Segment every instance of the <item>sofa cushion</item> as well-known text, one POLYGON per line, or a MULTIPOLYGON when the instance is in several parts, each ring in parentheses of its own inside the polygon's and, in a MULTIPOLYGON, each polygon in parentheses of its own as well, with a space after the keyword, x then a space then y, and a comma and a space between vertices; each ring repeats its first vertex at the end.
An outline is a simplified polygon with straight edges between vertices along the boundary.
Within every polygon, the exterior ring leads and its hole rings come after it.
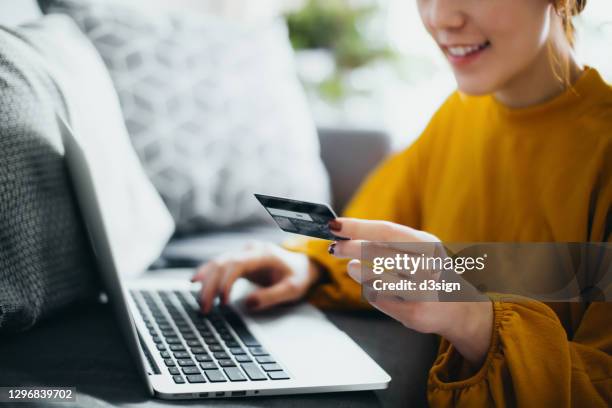
POLYGON ((0 29, 0 199, 0 328, 22 329, 30 326, 45 314, 80 298, 95 299, 95 270, 90 249, 66 170, 56 114, 68 119, 89 157, 96 187, 103 197, 101 207, 117 264, 121 271, 135 274, 144 270, 157 258, 173 231, 173 223, 159 196, 144 173, 130 143, 122 118, 117 98, 103 63, 93 47, 70 18, 56 15, 13 29, 0 29))
POLYGON ((40 8, 36 0, 2 0, 0 3, 0 25, 11 27, 15 27, 23 23, 33 21, 39 19, 42 15, 40 8))
POLYGON ((43 316, 76 300, 95 296, 97 285, 92 255, 73 195, 64 163, 61 138, 55 117, 56 111, 67 116, 67 108, 57 84, 46 69, 44 58, 31 46, 20 32, 0 28, 0 291, 0 330, 22 330, 31 326, 43 316))
POLYGON ((122 116, 116 92, 104 64, 93 46, 69 17, 62 15, 51 15, 33 23, 23 25, 20 30, 45 59, 46 67, 58 85, 67 106, 70 125, 83 146, 99 198, 99 203, 118 269, 124 275, 133 276, 145 271, 157 258, 174 232, 174 223, 166 207, 145 173, 131 144, 122 116))
POLYGON ((100 52, 110 72, 119 95, 126 123, 135 148, 149 176, 161 194, 174 217, 180 233, 259 221, 268 216, 253 197, 254 192, 295 197, 317 201, 329 201, 328 178, 319 156, 318 138, 294 69, 292 52, 284 23, 276 21, 247 26, 235 24, 215 17, 175 11, 161 12, 141 3, 92 0, 51 0, 47 12, 62 12, 71 15, 100 52))

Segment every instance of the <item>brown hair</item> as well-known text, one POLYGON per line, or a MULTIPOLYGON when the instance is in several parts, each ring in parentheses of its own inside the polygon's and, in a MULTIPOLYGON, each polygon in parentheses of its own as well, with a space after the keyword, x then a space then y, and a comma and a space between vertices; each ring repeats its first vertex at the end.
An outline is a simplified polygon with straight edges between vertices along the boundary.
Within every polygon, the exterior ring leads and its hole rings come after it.
POLYGON ((587 0, 553 0, 553 4, 557 13, 562 19, 564 31, 569 42, 573 47, 575 40, 575 29, 572 21, 572 17, 579 14, 586 6, 587 0))
MULTIPOLYGON (((575 28, 573 24, 572 18, 580 13, 586 6, 587 0, 552 0, 553 6, 556 12, 561 18, 565 35, 571 47, 573 48, 575 41, 575 28)), ((570 87, 572 86, 571 82, 570 65, 569 59, 565 60, 560 60, 553 51, 551 42, 549 44, 549 53, 554 73, 561 84, 565 87, 570 87)))

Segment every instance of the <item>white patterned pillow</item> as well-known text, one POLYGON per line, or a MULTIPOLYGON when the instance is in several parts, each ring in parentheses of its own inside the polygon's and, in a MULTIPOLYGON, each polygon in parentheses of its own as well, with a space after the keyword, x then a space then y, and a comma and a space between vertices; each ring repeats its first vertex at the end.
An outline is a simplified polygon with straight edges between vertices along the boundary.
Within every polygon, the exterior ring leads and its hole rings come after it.
POLYGON ((329 181, 319 154, 318 137, 294 69, 293 56, 284 22, 273 21, 250 26, 239 25, 211 16, 154 12, 141 6, 104 0, 52 0, 48 12, 63 12, 71 15, 93 43, 105 61, 119 95, 124 117, 134 146, 148 174, 174 216, 179 231, 183 232, 210 227, 220 227, 263 220, 266 215, 252 195, 256 192, 295 197, 316 201, 329 201, 329 181))

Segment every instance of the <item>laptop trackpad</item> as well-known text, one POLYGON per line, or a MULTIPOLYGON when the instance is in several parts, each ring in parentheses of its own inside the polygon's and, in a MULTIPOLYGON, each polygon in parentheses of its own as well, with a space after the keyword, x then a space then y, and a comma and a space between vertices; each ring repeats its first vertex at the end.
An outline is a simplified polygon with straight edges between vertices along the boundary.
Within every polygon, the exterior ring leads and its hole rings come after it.
POLYGON ((373 360, 347 335, 330 322, 319 310, 307 303, 277 307, 269 311, 255 314, 245 312, 240 299, 255 288, 245 281, 240 283, 231 297, 237 309, 255 336, 287 369, 290 374, 299 381, 312 384, 331 383, 338 385, 368 383, 380 375, 380 382, 385 382, 387 376, 373 360))

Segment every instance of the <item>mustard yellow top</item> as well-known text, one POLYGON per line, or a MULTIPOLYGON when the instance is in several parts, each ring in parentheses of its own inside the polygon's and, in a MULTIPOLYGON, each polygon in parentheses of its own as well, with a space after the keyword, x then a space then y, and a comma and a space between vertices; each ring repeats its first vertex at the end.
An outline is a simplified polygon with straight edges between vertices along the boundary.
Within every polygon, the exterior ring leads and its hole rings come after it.
MULTIPOLYGON (((389 158, 368 177, 345 212, 346 217, 386 220, 427 231, 448 242, 509 241, 534 242, 556 241, 561 242, 612 241, 612 88, 604 82, 596 70, 588 68, 573 87, 551 101, 530 108, 510 109, 498 103, 492 96, 472 97, 455 92, 439 109, 422 135, 411 147, 389 158)), ((496 299, 494 305, 494 333, 486 361, 477 373, 467 373, 467 365, 448 342, 442 338, 437 358, 429 373, 428 398, 432 406, 612 406, 612 303, 570 304, 545 304, 535 301, 518 303, 496 299)), ((369 306, 360 299, 360 288, 346 273, 346 262, 327 254, 328 241, 297 239, 286 243, 287 248, 305 253, 329 270, 329 281, 314 288, 310 300, 321 308, 361 308, 369 306)))

